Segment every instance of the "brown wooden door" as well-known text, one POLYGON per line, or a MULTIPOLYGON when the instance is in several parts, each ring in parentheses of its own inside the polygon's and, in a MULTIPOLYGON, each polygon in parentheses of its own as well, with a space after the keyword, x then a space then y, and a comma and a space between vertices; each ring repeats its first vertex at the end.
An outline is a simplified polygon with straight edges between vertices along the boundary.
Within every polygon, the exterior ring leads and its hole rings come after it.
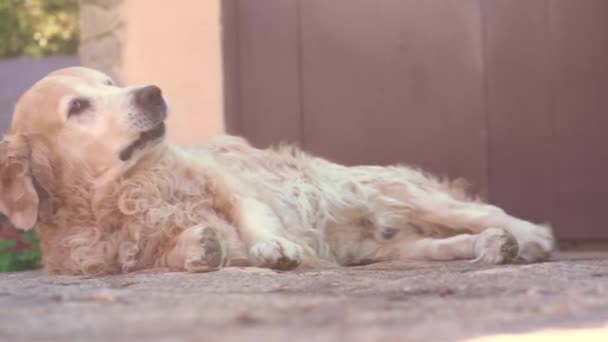
POLYGON ((570 1, 569 0, 552 1, 552 18, 556 44, 554 52, 558 59, 555 88, 554 127, 555 136, 554 167, 555 171, 553 193, 554 198, 553 219, 558 225, 572 228, 563 232, 564 236, 578 238, 599 236, 608 237, 608 184, 605 180, 608 173, 608 40, 608 2, 600 0, 570 1))
POLYGON ((405 163, 455 177, 466 177, 491 201, 517 215, 538 221, 552 221, 560 238, 608 238, 608 220, 601 215, 608 193, 601 176, 608 172, 606 153, 602 147, 608 140, 604 130, 608 108, 608 37, 608 1, 535 0, 525 1, 497 0, 267 0, 261 1, 231 0, 223 2, 226 73, 226 121, 230 132, 243 135, 260 147, 283 141, 293 142, 314 153, 345 164, 378 164, 405 163))
POLYGON ((552 221, 561 239, 581 239, 608 238, 608 219, 604 213, 608 204, 608 187, 603 179, 608 173, 608 135, 604 132, 608 124, 608 1, 600 0, 571 1, 567 0, 537 0, 524 2, 505 0, 481 1, 484 19, 486 62, 485 70, 489 157, 488 182, 492 201, 517 215, 536 220, 552 221))

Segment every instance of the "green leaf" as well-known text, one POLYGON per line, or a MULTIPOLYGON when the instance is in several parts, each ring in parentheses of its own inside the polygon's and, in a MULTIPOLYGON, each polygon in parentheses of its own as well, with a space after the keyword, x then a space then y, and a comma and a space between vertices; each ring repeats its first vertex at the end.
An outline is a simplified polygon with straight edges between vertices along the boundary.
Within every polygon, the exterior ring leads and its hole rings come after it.
POLYGON ((74 54, 77 50, 79 39, 78 24, 79 0, 0 0, 0 57, 24 55, 35 56, 42 56, 56 53, 67 54, 74 54))
POLYGON ((39 245, 39 241, 34 231, 30 231, 22 234, 21 239, 31 245, 30 248, 25 250, 15 251, 14 248, 16 244, 16 240, 0 240, 0 272, 9 272, 26 270, 36 268, 39 266, 41 259, 41 254, 39 245))
POLYGON ((10 272, 13 264, 13 254, 1 254, 0 257, 0 272, 10 272))
POLYGON ((36 234, 33 230, 29 230, 31 231, 24 232, 22 235, 23 240, 27 242, 29 244, 33 246, 36 245, 38 245, 39 241, 36 234))
POLYGON ((2 253, 11 249, 15 246, 16 242, 13 240, 0 240, 0 253, 2 253))

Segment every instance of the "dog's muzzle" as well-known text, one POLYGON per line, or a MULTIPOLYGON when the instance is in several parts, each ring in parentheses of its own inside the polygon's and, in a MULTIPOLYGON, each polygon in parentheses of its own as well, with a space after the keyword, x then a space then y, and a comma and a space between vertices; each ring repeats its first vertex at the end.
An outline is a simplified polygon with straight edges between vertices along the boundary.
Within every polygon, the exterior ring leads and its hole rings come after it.
POLYGON ((135 105, 147 119, 155 124, 157 124, 166 119, 167 113, 167 105, 162 95, 162 91, 158 86, 152 85, 138 89, 134 94, 134 103, 135 105))
POLYGON ((162 95, 161 89, 153 85, 137 89, 133 94, 133 104, 137 111, 129 113, 130 126, 140 131, 138 138, 121 151, 119 158, 123 161, 128 161, 132 157, 134 152, 155 144, 165 135, 165 126, 164 121, 167 116, 167 105, 162 95))

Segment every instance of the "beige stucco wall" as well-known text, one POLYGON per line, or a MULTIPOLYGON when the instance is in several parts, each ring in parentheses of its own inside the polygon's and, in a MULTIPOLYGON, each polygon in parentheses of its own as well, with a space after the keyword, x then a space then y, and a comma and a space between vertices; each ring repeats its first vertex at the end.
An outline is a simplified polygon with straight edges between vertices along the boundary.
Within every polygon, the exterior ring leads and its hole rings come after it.
POLYGON ((168 122, 170 140, 179 143, 197 143, 223 131, 222 69, 220 23, 220 0, 81 0, 81 28, 83 39, 80 53, 83 64, 99 68, 113 74, 126 84, 155 84, 161 87, 170 103, 171 111, 168 122), (103 33, 104 29, 110 32, 103 33))

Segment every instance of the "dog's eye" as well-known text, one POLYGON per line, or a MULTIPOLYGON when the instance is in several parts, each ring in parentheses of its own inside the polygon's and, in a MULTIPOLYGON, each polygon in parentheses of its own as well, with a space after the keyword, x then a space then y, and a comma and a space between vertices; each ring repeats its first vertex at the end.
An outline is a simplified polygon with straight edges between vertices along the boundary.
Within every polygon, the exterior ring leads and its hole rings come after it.
POLYGON ((75 115, 81 114, 82 113, 90 107, 90 102, 86 99, 78 98, 71 100, 69 107, 68 113, 68 117, 75 115))
POLYGON ((110 79, 108 79, 105 81, 105 85, 112 86, 114 86, 114 82, 110 79))

